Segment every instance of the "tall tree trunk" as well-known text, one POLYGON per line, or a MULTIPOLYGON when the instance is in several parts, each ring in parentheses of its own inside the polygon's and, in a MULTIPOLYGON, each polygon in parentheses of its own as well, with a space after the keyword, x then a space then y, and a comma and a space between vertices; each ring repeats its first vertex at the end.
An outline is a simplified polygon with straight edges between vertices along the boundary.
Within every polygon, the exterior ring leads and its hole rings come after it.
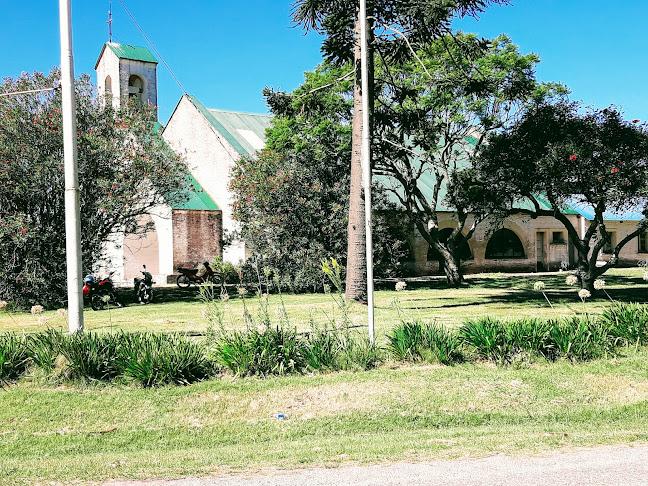
POLYGON ((596 262, 591 263, 585 259, 579 259, 579 264, 577 270, 577 275, 579 279, 580 287, 589 291, 593 295, 595 291, 594 286, 594 281, 598 278, 598 273, 596 270, 596 262))
POLYGON ((460 286, 463 281, 463 277, 460 266, 460 260, 454 256, 451 252, 446 249, 440 248, 439 252, 443 265, 444 274, 445 274, 448 286, 455 288, 460 286))
MULTIPOLYGON (((354 62, 355 72, 354 95, 354 108, 352 124, 352 144, 350 194, 348 225, 347 267, 346 274, 346 298, 367 304, 367 284, 366 237, 364 217, 365 209, 362 187, 362 102, 363 96, 369 96, 369 106, 373 107, 373 51, 371 46, 368 51, 369 69, 369 93, 362 93, 361 84, 361 43, 360 38, 361 26, 358 14, 356 18, 355 31, 354 62)), ((369 22, 368 31, 370 46, 373 41, 371 22, 369 22)), ((373 118, 370 112, 370 127, 373 118)))

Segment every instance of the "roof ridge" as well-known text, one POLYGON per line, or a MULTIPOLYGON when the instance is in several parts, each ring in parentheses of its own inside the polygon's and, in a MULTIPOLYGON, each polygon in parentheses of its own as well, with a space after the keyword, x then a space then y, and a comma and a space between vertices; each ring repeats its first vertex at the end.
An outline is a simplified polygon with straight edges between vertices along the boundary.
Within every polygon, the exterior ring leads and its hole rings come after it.
POLYGON ((216 111, 222 113, 242 114, 246 115, 259 116, 269 117, 271 118, 274 116, 270 114, 266 114, 247 112, 231 110, 227 110, 214 108, 207 108, 207 110, 212 111, 216 111))

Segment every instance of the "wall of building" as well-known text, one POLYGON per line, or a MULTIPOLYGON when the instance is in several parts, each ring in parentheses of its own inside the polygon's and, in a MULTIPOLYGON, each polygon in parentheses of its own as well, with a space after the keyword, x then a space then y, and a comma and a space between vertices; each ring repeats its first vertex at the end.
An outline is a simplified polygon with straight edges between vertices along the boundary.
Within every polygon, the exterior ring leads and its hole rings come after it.
POLYGON ((128 83, 131 75, 138 75, 144 82, 142 97, 144 103, 149 102, 155 107, 157 107, 157 65, 153 63, 119 58, 107 47, 103 50, 103 55, 97 66, 97 81, 98 93, 103 96, 106 92, 106 77, 111 76, 112 92, 112 103, 115 108, 119 107, 122 100, 128 99, 128 83))
MULTIPOLYGON (((535 219, 521 215, 515 215, 508 218, 499 226, 482 223, 468 242, 473 258, 462 263, 464 273, 497 272, 518 272, 555 271, 565 266, 573 266, 576 260, 575 251, 570 244, 566 229, 560 222, 550 217, 540 217, 535 219), (506 228, 516 233, 524 248, 524 258, 486 258, 486 249, 491 236, 498 228, 506 228)), ((429 244, 419 234, 409 241, 414 260, 404 264, 404 269, 412 275, 430 275, 440 273, 438 260, 428 261, 429 244)), ((638 239, 634 238, 620 251, 619 265, 635 265, 640 261, 648 258, 648 253, 638 253, 638 239)), ((608 230, 614 233, 613 242, 615 244, 636 229, 636 222, 609 221, 607 225, 608 230)), ((439 216, 439 229, 455 227, 456 223, 450 213, 444 213, 439 216)), ((587 223, 581 216, 569 215, 569 219, 580 234, 587 229, 587 223)), ((602 253, 598 259, 607 262, 609 255, 602 253)), ((473 222, 469 219, 467 227, 473 222)))
MULTIPOLYGON (((222 223, 224 231, 231 232, 238 230, 238 225, 232 218, 232 200, 228 187, 230 170, 240 155, 231 146, 211 125, 187 97, 183 96, 163 132, 163 137, 176 152, 184 156, 191 171, 204 189, 218 205, 222 211, 222 223)), ((245 259, 245 249, 242 242, 236 242, 223 250, 223 257, 226 261, 237 263, 245 259)))
POLYGON ((222 256, 222 211, 190 210, 176 210, 172 211, 172 220, 174 240, 173 255, 173 269, 183 266, 195 266, 204 260, 211 261, 216 256, 222 256))

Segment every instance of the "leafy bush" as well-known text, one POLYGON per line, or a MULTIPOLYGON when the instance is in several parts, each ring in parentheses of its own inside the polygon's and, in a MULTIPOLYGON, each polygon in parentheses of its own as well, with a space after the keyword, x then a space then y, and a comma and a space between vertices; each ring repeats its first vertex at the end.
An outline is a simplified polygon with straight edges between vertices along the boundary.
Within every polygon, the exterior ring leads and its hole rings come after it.
POLYGON ((71 377, 95 380, 111 380, 120 374, 117 358, 121 342, 121 334, 102 334, 90 332, 80 333, 81 334, 60 335, 60 339, 52 340, 53 345, 57 346, 60 354, 65 357, 67 369, 71 377))
POLYGON ((241 376, 252 375, 264 376, 269 375, 280 375, 302 371, 306 365, 306 360, 303 353, 304 347, 294 328, 284 328, 283 326, 269 327, 265 325, 261 325, 256 328, 243 331, 221 331, 214 335, 216 339, 212 351, 212 355, 215 362, 229 369, 236 374, 241 376))
POLYGON ((421 355, 424 360, 429 361, 436 361, 447 365, 459 361, 463 359, 460 349, 461 343, 457 335, 449 330, 435 323, 426 323, 422 329, 422 342, 421 355))
POLYGON ((362 371, 370 369, 376 366, 381 360, 381 351, 376 343, 370 343, 368 336, 346 332, 340 332, 337 336, 339 347, 335 362, 335 370, 345 370, 362 371))
POLYGON ((605 309, 601 317, 601 322, 608 327, 610 337, 614 340, 614 344, 629 344, 640 345, 648 343, 648 306, 643 304, 631 303, 617 303, 615 306, 605 309))
POLYGON ((403 321, 387 335, 388 345, 388 349, 398 360, 415 360, 421 358, 420 350, 423 339, 423 327, 419 321, 403 321))
POLYGON ((206 355, 206 351, 203 346, 181 334, 149 333, 124 333, 119 335, 122 342, 116 359, 119 370, 125 376, 133 379, 146 387, 158 386, 165 384, 173 384, 186 385, 206 378, 212 373, 206 355))
POLYGON ((459 332, 460 337, 463 343, 471 347, 474 353, 481 358, 494 361, 501 364, 510 362, 514 352, 513 342, 507 332, 506 326, 500 321, 494 318, 488 317, 484 317, 473 320, 468 320, 460 327, 459 332))
POLYGON ((445 364, 449 364, 461 359, 460 348, 461 344, 456 334, 434 323, 426 322, 422 323, 417 320, 403 321, 387 335, 388 349, 393 356, 400 360, 404 360, 438 362, 445 364))
POLYGON ((27 348, 29 356, 34 365, 49 374, 54 371, 56 359, 60 352, 60 343, 63 338, 63 334, 59 331, 51 329, 43 333, 39 333, 30 335, 27 341, 27 348))
POLYGON ((315 328, 305 337, 304 344, 303 354, 306 364, 310 369, 319 371, 332 370, 336 369, 336 362, 340 347, 340 342, 336 333, 326 328, 322 329, 315 328))
POLYGON ((16 380, 24 373, 28 366, 29 362, 25 337, 12 333, 8 334, 0 335, 0 384, 16 380))
POLYGON ((545 321, 537 319, 522 319, 513 321, 506 326, 506 334, 511 344, 513 354, 528 353, 541 356, 545 358, 550 358, 553 354, 553 350, 550 340, 550 332, 553 325, 551 321, 545 321))
POLYGON ((572 360, 589 360, 599 358, 612 350, 612 345, 608 337, 609 328, 602 322, 589 317, 575 316, 571 318, 559 321, 552 321, 549 338, 556 357, 572 360))

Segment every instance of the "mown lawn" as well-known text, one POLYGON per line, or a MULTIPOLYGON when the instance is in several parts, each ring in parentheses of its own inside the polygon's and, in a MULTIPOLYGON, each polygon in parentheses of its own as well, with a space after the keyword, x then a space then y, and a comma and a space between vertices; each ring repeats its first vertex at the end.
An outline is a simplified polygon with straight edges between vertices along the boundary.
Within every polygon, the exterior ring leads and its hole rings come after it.
POLYGON ((43 385, 29 380, 0 390, 0 478, 7 484, 30 484, 49 481, 102 480, 112 478, 176 477, 275 467, 283 468, 388 461, 417 461, 495 453, 530 454, 559 449, 648 441, 648 350, 627 349, 622 356, 581 364, 563 362, 504 367, 471 363, 449 367, 426 365, 385 365, 373 371, 261 379, 224 377, 185 387, 142 389, 120 385, 43 385))
MULTIPOLYGON (((194 385, 144 389, 132 385, 49 382, 32 376, 0 389, 0 484, 30 484, 46 482, 98 481, 113 478, 179 477, 275 467, 284 468, 389 461, 417 461, 501 452, 512 454, 539 453, 555 449, 648 441, 648 349, 621 348, 619 355, 587 363, 519 361, 508 367, 472 362, 451 366, 385 363, 375 370, 259 379, 222 376, 194 385)), ((377 291, 377 336, 381 339, 400 320, 399 312, 458 326, 465 318, 483 315, 549 317, 583 312, 598 313, 611 302, 605 294, 582 304, 562 274, 525 277, 483 275, 472 278, 463 289, 446 289, 438 282, 410 283, 403 293, 385 289, 377 291), (555 309, 531 287, 540 278, 555 309)), ((201 314, 203 304, 194 290, 158 289, 156 304, 86 313, 86 328, 105 331, 109 329, 204 332, 208 324, 201 314)), ((340 318, 330 295, 272 295, 269 302, 271 313, 284 304, 291 323, 305 330, 311 318, 321 323, 340 318)), ((613 300, 647 302, 648 286, 640 269, 623 269, 606 275, 606 290, 613 300)), ((38 331, 35 316, 24 313, 0 314, 0 331, 38 331)), ((243 300, 237 297, 224 304, 227 326, 242 326, 243 300)), ((62 318, 49 311, 51 327, 65 326, 62 318)), ((244 304, 254 314, 260 304, 252 296, 244 304)), ((366 310, 355 305, 351 314, 361 316, 366 310)))
MULTIPOLYGON (((486 274, 469 277, 464 287, 457 289, 447 289, 442 281, 422 282, 410 282, 406 291, 395 293, 393 283, 380 285, 376 295, 376 319, 377 335, 381 336, 400 320, 399 311, 410 316, 436 320, 447 325, 457 325, 467 318, 485 315, 500 317, 512 316, 521 317, 526 316, 547 318, 585 312, 600 313, 610 302, 608 296, 602 294, 583 303, 579 300, 576 288, 565 285, 565 274, 516 277, 503 274, 486 274), (533 284, 540 279, 546 284, 546 293, 555 309, 551 308, 541 293, 533 290, 533 284)), ((208 324, 201 314, 203 304, 196 289, 181 290, 171 287, 156 289, 155 302, 146 306, 131 304, 126 307, 96 312, 87 307, 85 314, 86 329, 98 330, 120 329, 133 330, 204 332, 208 324)), ((339 319, 340 315, 330 295, 321 294, 286 295, 269 295, 269 306, 271 314, 279 310, 282 299, 290 321, 301 330, 309 329, 311 318, 321 324, 339 319)), ((643 280, 643 270, 636 269, 614 269, 604 276, 609 297, 616 300, 628 302, 648 302, 648 282, 643 280)), ((0 311, 0 331, 37 331, 43 329, 29 312, 5 313, 0 311)), ((232 299, 224 305, 226 326, 231 328, 243 326, 243 300, 231 289, 232 299)), ((50 317, 49 326, 66 329, 66 321, 51 310, 44 314, 50 317)), ((245 302, 252 315, 258 311, 259 305, 253 295, 249 295, 245 302)), ((350 314, 358 317, 360 325, 367 309, 354 304, 350 314)), ((121 289, 120 293, 124 300, 131 299, 131 289, 121 289)))

